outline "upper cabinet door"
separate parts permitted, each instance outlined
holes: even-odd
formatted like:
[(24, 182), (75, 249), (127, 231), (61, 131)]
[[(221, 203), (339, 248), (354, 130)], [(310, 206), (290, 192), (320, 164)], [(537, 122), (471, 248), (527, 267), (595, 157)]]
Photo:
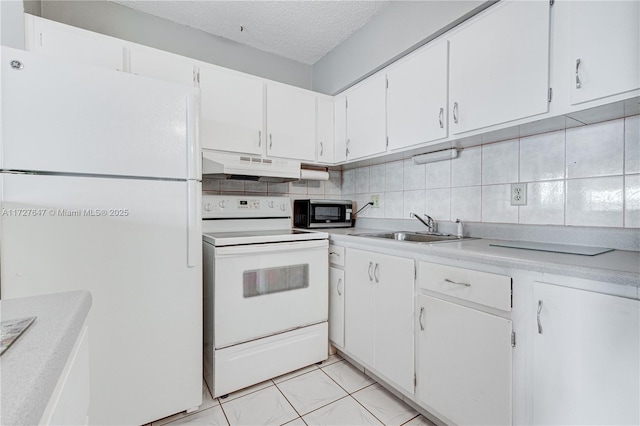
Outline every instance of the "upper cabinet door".
[(334, 162), (334, 104), (332, 99), (318, 98), (317, 101), (317, 161), (323, 163), (330, 163)]
[(194, 64), (185, 60), (185, 58), (165, 52), (148, 49), (143, 50), (139, 49), (130, 49), (130, 69), (131, 73), (189, 86), (194, 86)]
[(334, 162), (337, 163), (346, 161), (347, 157), (347, 132), (346, 128), (347, 124), (346, 122), (347, 116), (346, 99), (346, 95), (338, 95), (334, 97), (333, 105), (334, 117)]
[(434, 44), (430, 44), (421, 49), (412, 56), (391, 69), (387, 75), (389, 83), (387, 93), (387, 115), (388, 149), (392, 150), (432, 141), (447, 137), (447, 100), (448, 44), (445, 40)]
[(121, 71), (124, 71), (124, 49), (122, 44), (117, 40), (98, 34), (42, 19), (35, 19), (33, 25), (33, 38), (30, 50), (42, 54), (74, 62), (78, 62)]
[(538, 1), (500, 2), (481, 14), (466, 26), (450, 36), (450, 120), (452, 134), (458, 134), (548, 112), (549, 38), (549, 2)]
[(306, 161), (315, 162), (316, 118), (316, 98), (314, 94), (296, 88), (275, 83), (276, 84), (267, 84), (267, 108), (266, 112), (268, 137), (267, 142), (267, 155), (277, 157), (291, 158)]
[(200, 81), (201, 99), (200, 136), (202, 148), (253, 154), (261, 154), (264, 150), (263, 119), (263, 81), (236, 72), (212, 67), (201, 67), (199, 71)]
[(604, 2), (582, 1), (571, 1), (570, 6), (570, 44), (572, 67), (570, 71), (571, 103), (576, 104), (626, 92), (640, 88), (640, 1), (608, 1)]
[(384, 152), (386, 148), (386, 74), (378, 74), (367, 79), (347, 94), (347, 159), (352, 160), (363, 157)]

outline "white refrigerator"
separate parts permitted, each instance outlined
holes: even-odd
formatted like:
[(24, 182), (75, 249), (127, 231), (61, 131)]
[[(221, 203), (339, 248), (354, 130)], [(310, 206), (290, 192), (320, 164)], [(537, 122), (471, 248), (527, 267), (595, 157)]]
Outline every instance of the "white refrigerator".
[(62, 61), (3, 47), (1, 52), (0, 231), (0, 297), (4, 299), (79, 289), (91, 291), (93, 303), (88, 321), (90, 348), (90, 424), (143, 424), (202, 404), (202, 319), (201, 166), (198, 133), (199, 90), (123, 73)]

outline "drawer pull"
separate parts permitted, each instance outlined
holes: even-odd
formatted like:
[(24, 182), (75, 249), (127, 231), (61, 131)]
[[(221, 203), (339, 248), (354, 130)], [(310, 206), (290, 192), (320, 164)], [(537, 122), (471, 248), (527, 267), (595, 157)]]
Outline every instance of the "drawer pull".
[(423, 331), (425, 330), (424, 325), (422, 321), (423, 316), (425, 308), (423, 307), (420, 308), (419, 320), (420, 330)]
[(342, 281), (341, 277), (338, 281), (337, 286), (337, 292), (339, 296), (342, 296), (342, 291), (341, 289), (342, 285)]
[(368, 273), (368, 274), (370, 281), (373, 281), (372, 272), (373, 262), (369, 262)]
[(374, 273), (375, 281), (377, 284), (379, 281), (379, 275), (378, 273), (379, 269), (379, 265), (377, 262), (374, 269)]
[(338, 256), (340, 256), (339, 253), (335, 252), (329, 252), (329, 255), (336, 256), (340, 257)]
[(449, 278), (445, 278), (444, 281), (448, 283), (465, 286), (465, 287), (469, 287), (472, 285), (469, 283), (462, 282), (458, 282), (448, 279)]
[(543, 305), (543, 301), (539, 299), (538, 304), (537, 315), (537, 319), (538, 333), (541, 334), (543, 333), (543, 330), (541, 322), (541, 313)]

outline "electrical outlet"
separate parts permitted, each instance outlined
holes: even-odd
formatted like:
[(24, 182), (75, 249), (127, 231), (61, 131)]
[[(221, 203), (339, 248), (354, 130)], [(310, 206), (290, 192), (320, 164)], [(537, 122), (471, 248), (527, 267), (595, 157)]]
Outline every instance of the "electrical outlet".
[(511, 206), (527, 205), (527, 183), (511, 183)]
[(373, 203), (372, 208), (378, 208), (380, 207), (379, 200), (379, 195), (371, 195), (371, 197), (370, 201)]

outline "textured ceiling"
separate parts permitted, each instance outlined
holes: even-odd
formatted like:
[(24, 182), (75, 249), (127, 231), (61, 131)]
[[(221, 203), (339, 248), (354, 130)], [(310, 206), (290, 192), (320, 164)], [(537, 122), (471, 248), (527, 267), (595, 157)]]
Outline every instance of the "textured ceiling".
[(312, 1), (308, 0), (270, 1), (255, 0), (251, 1), (193, 1), (189, 0), (171, 1), (152, 1), (110, 0), (121, 5), (188, 26), (306, 64), (313, 64), (365, 24), (376, 14), (388, 5), (390, 1)]

